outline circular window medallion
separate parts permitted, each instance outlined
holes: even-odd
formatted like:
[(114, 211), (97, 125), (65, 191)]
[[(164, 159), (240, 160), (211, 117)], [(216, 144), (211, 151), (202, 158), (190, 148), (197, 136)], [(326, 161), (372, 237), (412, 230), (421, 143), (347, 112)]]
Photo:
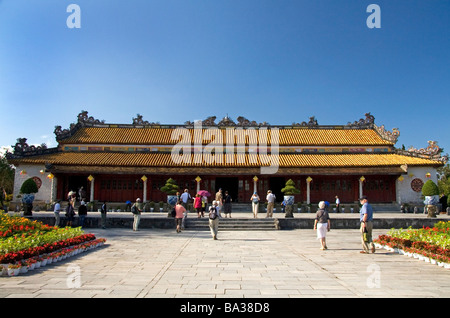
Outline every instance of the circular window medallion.
[(413, 191), (417, 192), (421, 192), (422, 188), (424, 184), (422, 180), (418, 178), (416, 178), (411, 181), (411, 187)]
[(41, 188), (42, 182), (40, 178), (35, 176), (36, 177), (32, 177), (32, 178), (35, 182), (39, 190), (40, 186)]

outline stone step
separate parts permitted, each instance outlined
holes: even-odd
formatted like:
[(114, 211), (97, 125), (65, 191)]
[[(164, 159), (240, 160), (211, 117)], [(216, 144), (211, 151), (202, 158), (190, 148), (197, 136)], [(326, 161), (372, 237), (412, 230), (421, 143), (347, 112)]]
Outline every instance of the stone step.
[[(228, 218), (221, 218), (219, 222), (219, 230), (244, 230), (248, 231), (265, 230), (277, 230), (276, 222), (279, 220), (271, 218), (260, 219)], [(208, 218), (187, 218), (185, 222), (185, 230), (209, 230), (209, 225)]]

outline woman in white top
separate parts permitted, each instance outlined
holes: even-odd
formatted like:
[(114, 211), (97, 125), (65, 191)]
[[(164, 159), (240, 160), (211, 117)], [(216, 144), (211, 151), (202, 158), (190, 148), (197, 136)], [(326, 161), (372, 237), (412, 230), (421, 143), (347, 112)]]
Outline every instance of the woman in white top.
[(254, 193), (251, 198), (252, 206), (252, 211), (255, 219), (256, 218), (257, 218), (258, 211), (259, 207), (259, 203), (260, 199), (257, 193), (258, 192), (254, 192)]
[(319, 210), (317, 211), (316, 218), (314, 222), (314, 230), (317, 230), (317, 238), (320, 239), (321, 243), (321, 250), (325, 250), (327, 249), (326, 240), (326, 235), (329, 230), (330, 232), (330, 219), (328, 213), (325, 209), (326, 205), (324, 201), (320, 201), (322, 202), (319, 202)]

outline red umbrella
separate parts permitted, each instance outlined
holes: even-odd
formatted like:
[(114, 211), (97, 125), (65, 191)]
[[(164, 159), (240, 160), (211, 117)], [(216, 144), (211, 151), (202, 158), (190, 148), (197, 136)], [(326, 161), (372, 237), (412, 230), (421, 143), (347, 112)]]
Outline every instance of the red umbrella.
[(204, 190), (201, 190), (197, 193), (201, 196), (205, 196), (209, 197), (211, 195), (208, 191)]

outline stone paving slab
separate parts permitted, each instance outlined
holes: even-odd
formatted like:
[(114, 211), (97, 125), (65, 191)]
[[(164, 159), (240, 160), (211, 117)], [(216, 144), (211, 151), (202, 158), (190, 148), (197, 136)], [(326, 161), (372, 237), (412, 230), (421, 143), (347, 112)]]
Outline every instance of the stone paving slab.
[[(450, 270), (380, 249), (374, 254), (360, 254), (360, 239), (358, 230), (330, 230), (327, 239), (329, 250), (321, 251), (314, 230), (269, 231), (219, 231), (219, 240), (212, 240), (209, 231), (184, 231), (178, 234), (173, 230), (145, 229), (137, 232), (127, 229), (93, 229), (88, 231), (108, 240), (104, 246), (16, 277), (0, 277), (0, 298), (7, 298), (116, 298), (249, 298), (348, 297), (352, 298), (369, 297), (428, 297), (439, 298), (450, 297)], [(386, 230), (375, 230), (374, 237), (386, 233)]]

